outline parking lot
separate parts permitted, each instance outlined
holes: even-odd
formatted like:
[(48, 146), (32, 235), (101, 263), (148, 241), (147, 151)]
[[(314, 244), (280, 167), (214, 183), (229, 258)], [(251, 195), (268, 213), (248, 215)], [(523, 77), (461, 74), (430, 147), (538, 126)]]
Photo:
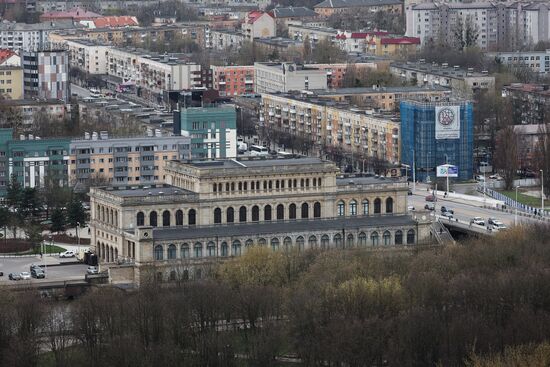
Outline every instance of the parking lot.
[[(46, 271), (46, 278), (42, 279), (36, 279), (32, 278), (30, 282), (39, 282), (84, 279), (88, 265), (84, 264), (74, 264), (75, 258), (60, 259), (56, 256), (48, 256), (42, 259), (38, 256), (34, 257), (18, 257), (0, 258), (0, 270), (4, 275), (0, 277), (0, 284), (4, 284), (17, 283), (8, 279), (9, 273), (15, 273), (28, 272), (31, 264), (39, 265)], [(16, 281), (19, 282), (29, 282), (28, 281)]]

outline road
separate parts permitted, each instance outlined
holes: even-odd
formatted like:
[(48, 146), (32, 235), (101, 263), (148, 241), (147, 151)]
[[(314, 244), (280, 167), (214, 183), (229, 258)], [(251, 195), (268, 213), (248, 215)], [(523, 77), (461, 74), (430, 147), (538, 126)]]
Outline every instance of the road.
[(87, 98), (91, 96), (91, 92), (87, 89), (79, 86), (75, 84), (71, 84), (71, 93), (76, 95), (81, 98)]
[[(482, 208), (482, 203), (472, 201), (471, 203), (467, 203), (462, 200), (448, 199), (438, 196), (438, 200), (436, 204), (436, 208), (437, 214), (440, 214), (440, 210), (441, 206), (454, 210), (454, 217), (458, 219), (462, 222), (467, 223), (474, 217), (482, 217), (486, 222), (489, 217), (497, 219), (503, 222), (505, 225), (510, 226), (514, 224), (515, 219), (515, 215), (511, 213), (507, 213), (495, 210)], [(413, 192), (413, 195), (408, 195), (408, 206), (413, 206), (416, 210), (423, 209), (426, 204), (425, 197), (430, 194), (427, 190), (425, 186), (417, 186), (417, 190)], [(518, 224), (523, 223), (532, 223), (537, 222), (537, 220), (520, 216), (518, 216)]]
[[(31, 279), (31, 283), (52, 281), (75, 280), (84, 279), (86, 271), (88, 265), (84, 264), (57, 265), (66, 262), (68, 263), (76, 261), (74, 258), (68, 259), (60, 259), (55, 256), (48, 256), (44, 259), (41, 259), (39, 255), (35, 257), (20, 257), (0, 258), (0, 271), (5, 274), (0, 278), (0, 285), (11, 284), (16, 282), (8, 280), (8, 274), (11, 273), (29, 272), (29, 268), (31, 264), (35, 264), (39, 265), (44, 269), (46, 269), (46, 279)], [(46, 262), (46, 267), (44, 267), (44, 262)], [(30, 282), (28, 281), (18, 281), (21, 282)], [(50, 266), (55, 264), (56, 266)]]

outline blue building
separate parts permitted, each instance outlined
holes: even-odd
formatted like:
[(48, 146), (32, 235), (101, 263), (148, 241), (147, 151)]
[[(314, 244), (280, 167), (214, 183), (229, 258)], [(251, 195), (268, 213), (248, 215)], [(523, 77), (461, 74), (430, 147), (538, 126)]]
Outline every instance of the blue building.
[(433, 181), (437, 166), (447, 163), (458, 167), (458, 180), (467, 180), (473, 178), (473, 106), (471, 102), (462, 100), (432, 102), (416, 101), (407, 100), (400, 103), (401, 121), (401, 161), (411, 167), (416, 166), (416, 180), (425, 182), (428, 175)]

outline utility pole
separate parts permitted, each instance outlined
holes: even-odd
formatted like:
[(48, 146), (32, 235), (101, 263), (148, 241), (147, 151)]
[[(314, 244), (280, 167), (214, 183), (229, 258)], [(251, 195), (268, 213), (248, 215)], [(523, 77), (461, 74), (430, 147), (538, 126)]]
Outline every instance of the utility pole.
[(416, 191), (416, 177), (415, 173), (416, 169), (415, 162), (415, 153), (414, 149), (415, 148), (411, 149), (413, 154), (413, 168), (412, 172), (413, 180), (413, 191)]
[(544, 172), (541, 168), (540, 173), (541, 171), (541, 217), (544, 213)]

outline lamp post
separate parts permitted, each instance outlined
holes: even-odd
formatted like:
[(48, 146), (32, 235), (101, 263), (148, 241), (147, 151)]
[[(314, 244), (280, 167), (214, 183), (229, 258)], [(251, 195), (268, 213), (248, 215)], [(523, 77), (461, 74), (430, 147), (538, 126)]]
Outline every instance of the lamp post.
[(406, 164), (401, 164), (401, 166), (405, 168), (406, 172), (406, 180), (408, 186), (408, 171), (410, 168), (410, 166)]
[(416, 172), (415, 159), (415, 153), (414, 149), (411, 149), (412, 153), (413, 160), (412, 164), (413, 164), (412, 170), (413, 182), (413, 191), (416, 191), (416, 177), (415, 170)]
[(544, 213), (544, 172), (541, 168), (540, 170), (541, 176), (541, 217)]
[(515, 214), (514, 225), (517, 225), (517, 213), (518, 195), (518, 188), (520, 188), (519, 184), (515, 189)]
[(79, 232), (80, 224), (81, 223), (77, 222), (76, 232), (77, 238), (77, 247), (78, 255), (80, 258), (80, 241)]

